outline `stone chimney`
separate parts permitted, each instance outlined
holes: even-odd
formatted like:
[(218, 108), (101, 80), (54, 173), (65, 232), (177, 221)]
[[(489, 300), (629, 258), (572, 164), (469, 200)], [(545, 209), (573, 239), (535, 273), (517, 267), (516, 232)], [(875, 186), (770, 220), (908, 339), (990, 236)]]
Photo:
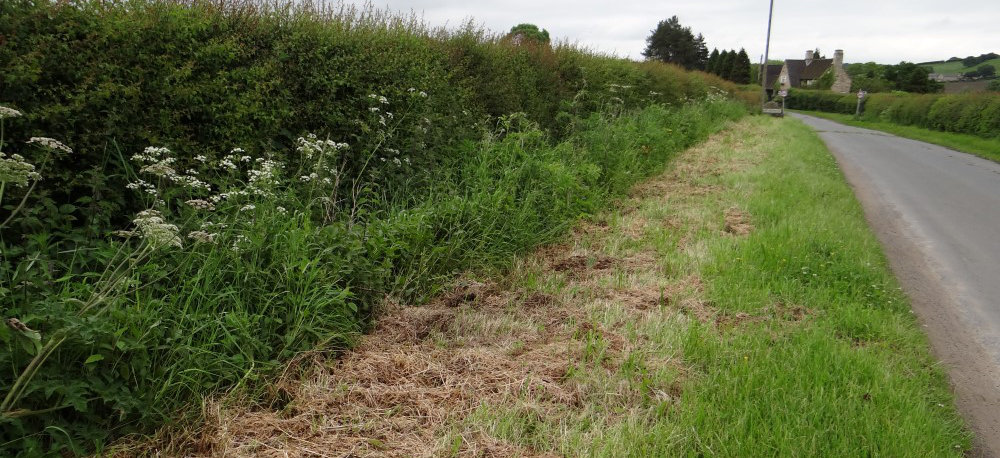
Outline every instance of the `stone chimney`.
[(843, 50), (838, 49), (834, 51), (833, 65), (835, 69), (843, 68), (843, 60), (844, 54)]
[(805, 53), (805, 61), (806, 65), (809, 65), (814, 57), (814, 51), (812, 50), (807, 50)]

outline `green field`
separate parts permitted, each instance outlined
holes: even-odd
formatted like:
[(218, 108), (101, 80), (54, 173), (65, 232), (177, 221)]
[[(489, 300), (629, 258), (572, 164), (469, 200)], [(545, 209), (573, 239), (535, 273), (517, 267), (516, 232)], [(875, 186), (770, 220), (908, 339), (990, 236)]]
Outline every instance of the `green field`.
[(933, 73), (946, 74), (960, 74), (975, 70), (980, 66), (989, 64), (1000, 70), (1000, 58), (996, 58), (971, 67), (965, 67), (962, 61), (947, 62), (931, 64), (921, 64), (921, 66), (933, 68)]

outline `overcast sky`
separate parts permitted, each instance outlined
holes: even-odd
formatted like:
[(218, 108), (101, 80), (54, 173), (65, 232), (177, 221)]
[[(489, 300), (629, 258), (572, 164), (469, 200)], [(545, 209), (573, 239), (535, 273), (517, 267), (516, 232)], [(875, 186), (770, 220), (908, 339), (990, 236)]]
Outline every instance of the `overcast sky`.
[[(901, 61), (921, 62), (1000, 51), (1000, 0), (861, 0), (807, 1), (776, 0), (770, 54), (773, 59), (802, 58), (806, 49), (818, 48), (830, 58), (834, 49), (845, 49), (845, 62), (897, 63)], [(534, 0), (486, 1), (438, 0), (375, 0), (376, 7), (422, 15), (428, 25), (454, 27), (471, 18), (488, 29), (505, 32), (518, 23), (533, 23), (548, 30), (554, 39), (562, 39), (603, 52), (639, 59), (647, 37), (658, 21), (677, 14), (682, 24), (705, 36), (709, 48), (732, 49), (745, 48), (755, 63), (763, 56), (769, 0), (602, 1), (594, 0), (556, 1)]]

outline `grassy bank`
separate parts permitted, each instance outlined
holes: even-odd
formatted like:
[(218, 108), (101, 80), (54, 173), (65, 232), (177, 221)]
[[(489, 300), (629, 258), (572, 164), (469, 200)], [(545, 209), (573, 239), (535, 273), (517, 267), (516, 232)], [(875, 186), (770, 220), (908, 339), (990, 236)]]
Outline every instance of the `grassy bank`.
[(598, 213), (559, 242), (517, 259), (508, 272), (471, 274), (423, 308), (391, 304), (373, 333), (338, 361), (320, 361), (286, 384), (289, 402), (283, 410), (261, 410), (236, 402), (213, 403), (207, 426), (185, 445), (218, 454), (301, 453), (320, 449), (333, 454), (427, 455), (712, 456), (961, 456), (970, 446), (943, 374), (929, 353), (927, 342), (888, 269), (879, 246), (834, 161), (816, 135), (796, 120), (757, 117), (742, 121), (678, 157), (665, 173), (639, 185), (612, 210)]
[[(572, 135), (555, 142), (525, 117), (510, 116), (478, 142), (466, 145), (463, 161), (440, 168), (437, 182), (427, 193), (402, 202), (385, 201), (378, 182), (353, 178), (353, 195), (337, 200), (337, 179), (349, 180), (334, 166), (338, 152), (350, 147), (306, 136), (300, 139), (298, 162), (283, 162), (238, 153), (196, 166), (196, 172), (168, 172), (173, 152), (154, 148), (132, 157), (138, 174), (138, 192), (148, 195), (150, 209), (139, 213), (129, 231), (106, 240), (94, 256), (106, 263), (106, 270), (58, 277), (27, 264), (5, 269), (6, 283), (4, 314), (21, 324), (2, 328), (4, 373), (2, 450), (29, 455), (57, 451), (80, 453), (102, 445), (110, 438), (196, 415), (201, 397), (239, 386), (258, 399), (279, 402), (270, 384), (275, 369), (305, 350), (328, 351), (348, 348), (373, 314), (363, 307), (391, 296), (419, 303), (459, 271), (491, 266), (561, 234), (580, 216), (593, 213), (633, 183), (661, 167), (668, 158), (744, 114), (744, 107), (718, 97), (673, 108), (652, 106), (640, 111), (576, 119)], [(189, 186), (196, 177), (219, 184), (210, 191)], [(394, 162), (372, 150), (373, 160)], [(402, 170), (410, 165), (401, 159), (394, 164)], [(47, 286), (44, 296), (32, 293)]]
[(851, 115), (813, 111), (800, 111), (802, 113), (835, 121), (843, 124), (882, 131), (903, 137), (935, 144), (995, 161), (1000, 161), (1000, 139), (994, 138), (986, 138), (972, 135), (937, 131), (914, 126), (908, 126), (887, 122), (858, 119)]
[(594, 212), (681, 150), (745, 113), (740, 88), (715, 77), (669, 65), (612, 58), (567, 45), (515, 40), (470, 24), (448, 30), (429, 27), (416, 18), (364, 7), (304, 1), (180, 0), (73, 1), (19, 0), (0, 2), (0, 318), (0, 455), (75, 454), (102, 448), (111, 438), (197, 417), (201, 397), (237, 388), (258, 402), (284, 402), (269, 382), (275, 370), (307, 351), (334, 352), (348, 348), (367, 328), (387, 297), (419, 303), (436, 294), (456, 272), (496, 264), (565, 232), (574, 220)]

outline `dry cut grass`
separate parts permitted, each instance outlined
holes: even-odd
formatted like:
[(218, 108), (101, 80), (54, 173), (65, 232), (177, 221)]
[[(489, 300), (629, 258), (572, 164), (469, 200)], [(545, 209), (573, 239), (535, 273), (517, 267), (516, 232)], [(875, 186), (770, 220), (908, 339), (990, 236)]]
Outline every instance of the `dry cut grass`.
[[(302, 376), (282, 380), (278, 387), (288, 402), (281, 411), (217, 404), (210, 408), (209, 422), (188, 448), (203, 456), (543, 456), (563, 454), (601, 434), (601, 426), (641, 420), (651, 406), (679, 402), (690, 371), (681, 360), (678, 349), (650, 337), (666, 327), (681, 328), (691, 320), (731, 327), (760, 317), (723, 315), (702, 298), (703, 286), (695, 268), (676, 269), (654, 241), (662, 231), (678, 236), (670, 249), (686, 260), (698, 260), (697, 248), (686, 246), (698, 231), (709, 229), (743, 236), (753, 229), (748, 213), (735, 207), (726, 212), (722, 229), (718, 217), (688, 203), (718, 192), (718, 186), (702, 180), (748, 164), (746, 157), (722, 158), (719, 151), (730, 150), (746, 127), (741, 125), (684, 153), (667, 172), (636, 187), (620, 210), (581, 223), (566, 243), (544, 247), (517, 262), (509, 275), (491, 279), (464, 278), (448, 293), (423, 306), (413, 307), (386, 300), (384, 313), (374, 330), (353, 350), (335, 359), (314, 358)], [(581, 429), (581, 419), (594, 425)]]

